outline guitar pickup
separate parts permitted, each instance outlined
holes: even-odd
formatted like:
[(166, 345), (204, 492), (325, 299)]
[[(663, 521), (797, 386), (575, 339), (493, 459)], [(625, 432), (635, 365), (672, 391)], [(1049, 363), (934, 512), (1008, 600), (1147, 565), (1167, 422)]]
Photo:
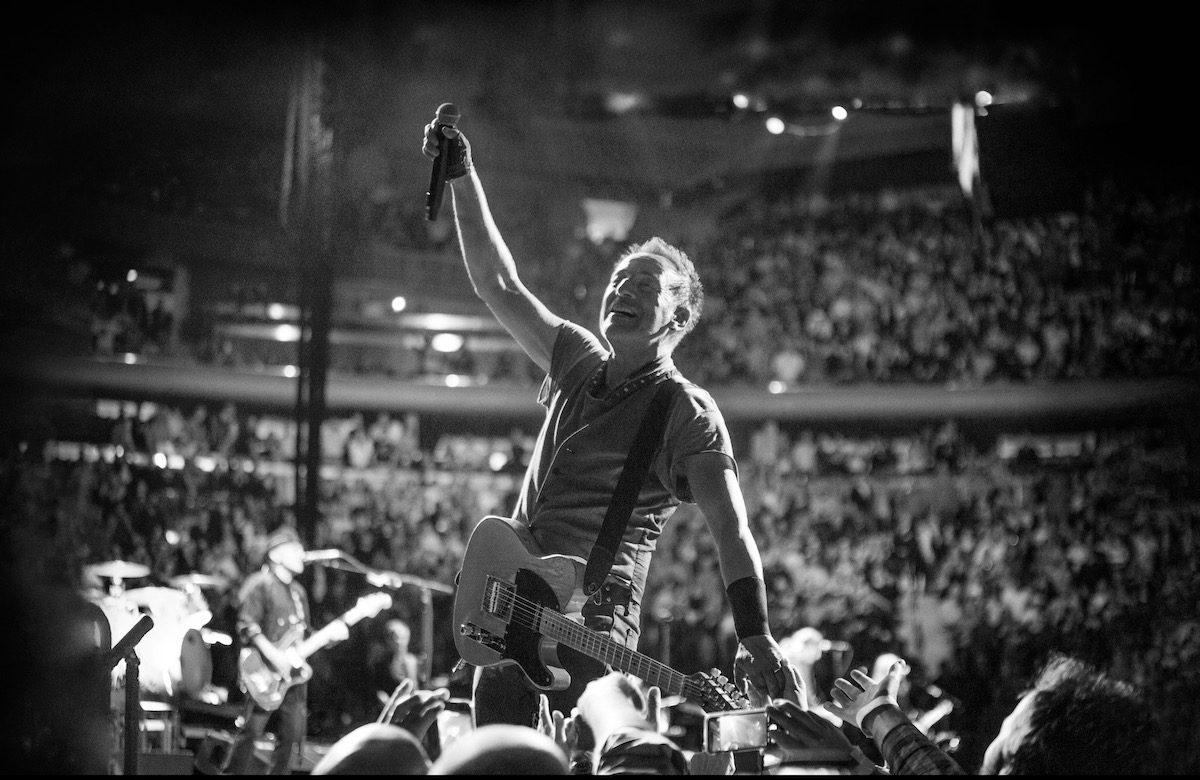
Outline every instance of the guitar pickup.
[(506, 643), (504, 638), (468, 621), (460, 626), (460, 634), (482, 645), (499, 653), (503, 654), (506, 648)]
[(493, 576), (489, 576), (485, 586), (482, 607), (484, 611), (499, 618), (505, 622), (509, 622), (512, 616), (512, 612), (515, 595), (515, 585), (505, 582)]

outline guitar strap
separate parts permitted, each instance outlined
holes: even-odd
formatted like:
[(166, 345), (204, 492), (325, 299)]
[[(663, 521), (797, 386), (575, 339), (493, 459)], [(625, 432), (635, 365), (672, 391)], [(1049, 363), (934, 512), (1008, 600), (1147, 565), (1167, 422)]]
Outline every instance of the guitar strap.
[(584, 575), (584, 595), (590, 598), (600, 590), (613, 564), (627, 524), (649, 469), (655, 446), (662, 436), (674, 382), (661, 381), (642, 420), (616, 486), (601, 529), (589, 555)]

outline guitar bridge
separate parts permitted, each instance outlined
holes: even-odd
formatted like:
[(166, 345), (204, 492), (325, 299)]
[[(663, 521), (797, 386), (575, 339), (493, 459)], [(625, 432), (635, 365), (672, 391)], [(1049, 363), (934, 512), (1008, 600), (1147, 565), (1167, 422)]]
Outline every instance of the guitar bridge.
[(511, 621), (515, 589), (513, 585), (489, 575), (484, 591), (482, 608), (487, 613), (495, 616), (506, 623)]
[(468, 622), (460, 625), (460, 633), (470, 639), (482, 645), (499, 653), (504, 654), (506, 647), (505, 638), (472, 623)]

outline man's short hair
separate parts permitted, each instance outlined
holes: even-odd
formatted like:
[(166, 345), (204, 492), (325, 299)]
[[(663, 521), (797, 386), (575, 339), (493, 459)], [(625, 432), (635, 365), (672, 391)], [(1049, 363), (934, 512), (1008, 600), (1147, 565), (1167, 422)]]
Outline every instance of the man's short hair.
[(1028, 715), (1028, 730), (1004, 763), (1012, 774), (1149, 774), (1157, 771), (1154, 765), (1156, 729), (1153, 724), (1153, 713), (1137, 688), (1095, 669), (1076, 658), (1056, 653), (1046, 663), (1027, 695), (1034, 696)]
[(700, 318), (703, 309), (704, 297), (704, 290), (693, 262), (686, 253), (659, 237), (653, 237), (648, 240), (640, 243), (631, 244), (621, 256), (617, 263), (636, 255), (652, 255), (664, 259), (684, 277), (685, 282), (672, 288), (679, 301), (689, 312), (689, 317), (680, 334), (685, 335), (694, 329)]

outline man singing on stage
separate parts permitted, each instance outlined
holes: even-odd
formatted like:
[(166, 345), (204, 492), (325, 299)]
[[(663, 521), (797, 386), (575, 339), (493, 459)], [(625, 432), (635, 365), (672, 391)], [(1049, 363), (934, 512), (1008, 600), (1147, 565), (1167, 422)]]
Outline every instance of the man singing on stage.
[[(760, 554), (750, 532), (729, 435), (722, 415), (708, 392), (683, 377), (671, 360), (674, 349), (695, 326), (701, 314), (703, 290), (690, 258), (658, 237), (630, 247), (616, 263), (603, 298), (596, 334), (553, 313), (520, 281), (515, 261), (490, 211), (466, 138), (455, 128), (436, 119), (425, 127), (422, 153), (444, 167), (462, 254), (473, 289), (539, 368), (547, 373), (538, 400), (548, 409), (513, 516), (527, 527), (545, 555), (562, 554), (588, 559), (600, 534), (638, 430), (651, 405), (665, 399), (664, 426), (653, 444), (649, 468), (628, 514), (603, 585), (581, 610), (585, 626), (636, 649), (647, 572), (658, 537), (680, 502), (694, 502), (702, 512), (714, 539), (739, 641), (734, 675), (773, 697), (783, 695), (787, 661), (770, 632)], [(478, 667), (474, 687), (477, 723), (537, 724), (539, 692), (513, 663)], [(568, 689), (548, 694), (553, 708), (569, 714), (586, 684), (606, 673), (605, 665), (565, 646), (558, 647), (558, 658), (573, 679)], [(448, 151), (439, 162), (439, 143)]]

